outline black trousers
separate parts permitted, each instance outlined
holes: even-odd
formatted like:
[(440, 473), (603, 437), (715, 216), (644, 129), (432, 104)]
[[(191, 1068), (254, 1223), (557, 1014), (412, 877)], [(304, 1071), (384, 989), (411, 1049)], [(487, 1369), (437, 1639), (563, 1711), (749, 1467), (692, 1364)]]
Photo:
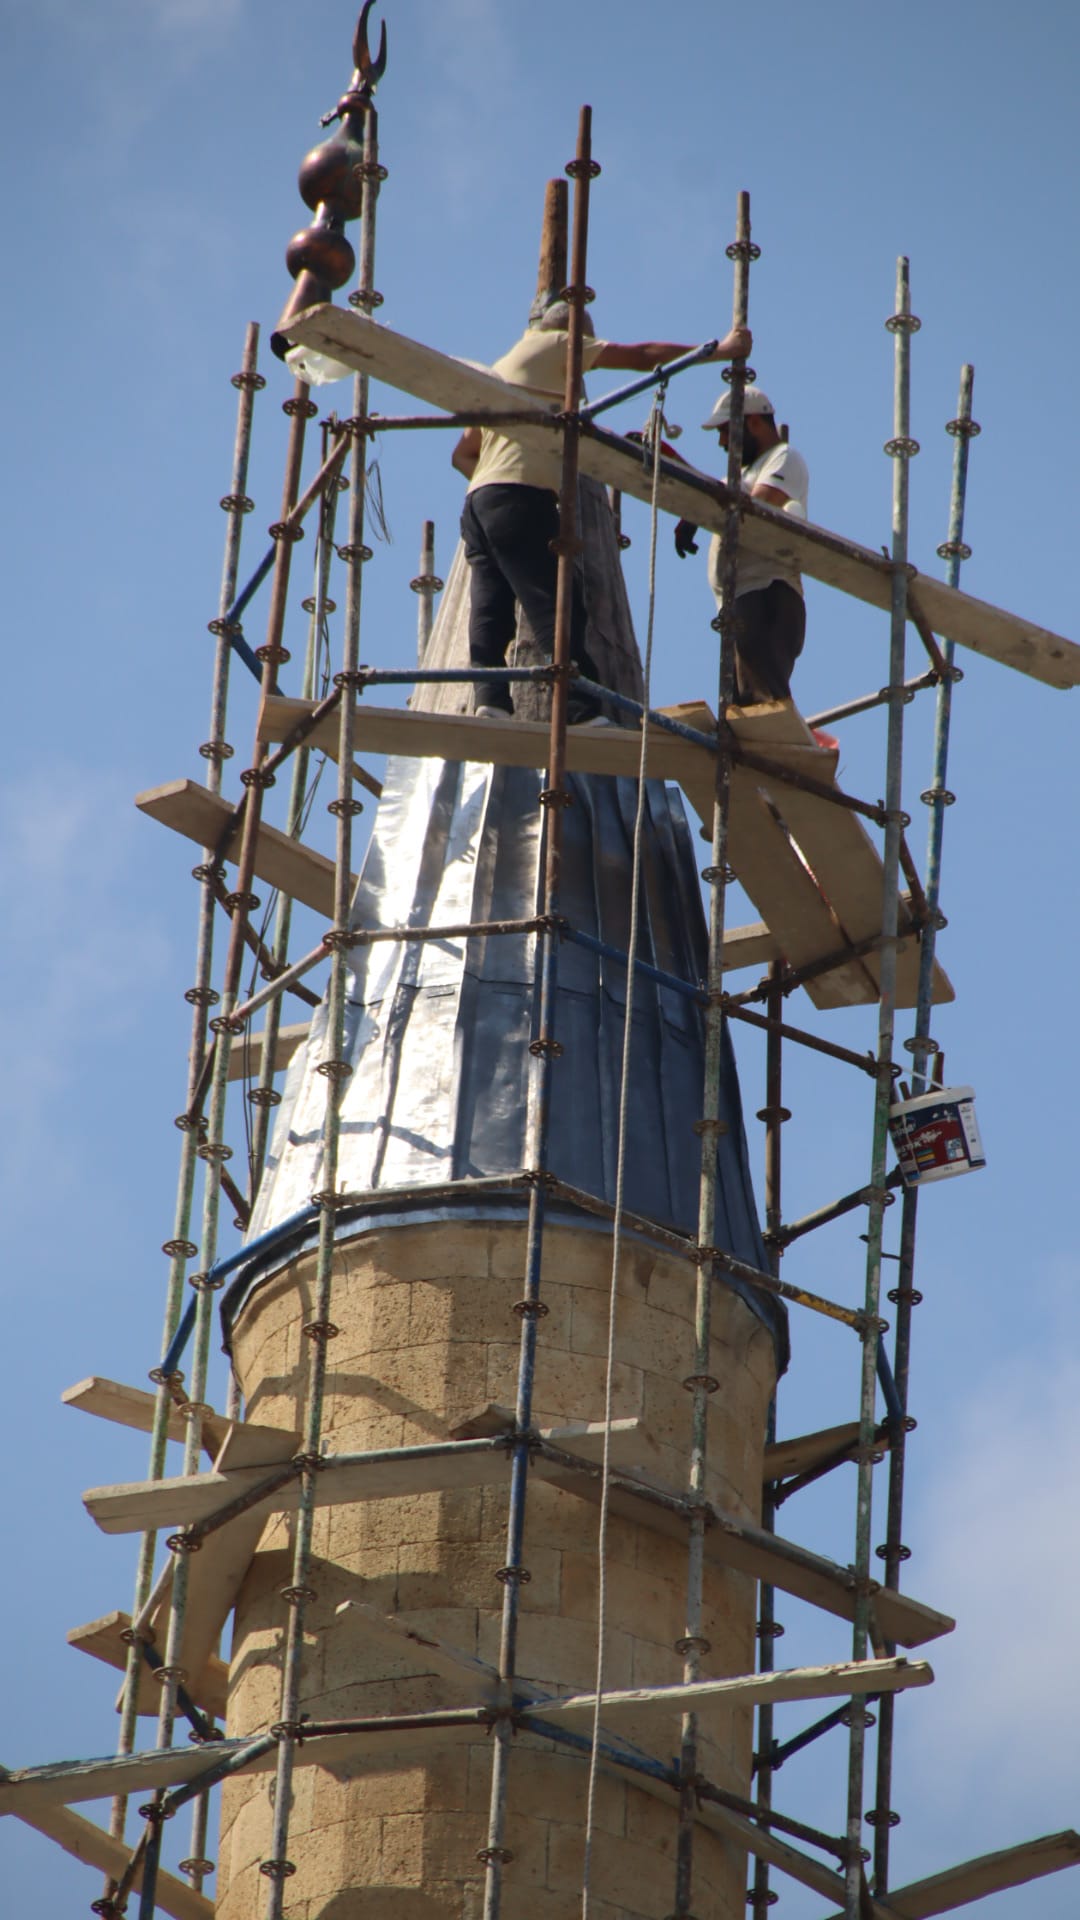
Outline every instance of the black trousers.
[[(471, 578), (469, 642), (471, 665), (478, 669), (503, 667), (517, 624), (516, 605), (520, 605), (537, 640), (549, 657), (553, 656), (558, 562), (550, 544), (560, 533), (556, 493), (548, 489), (512, 484), (491, 484), (467, 494), (460, 527)], [(580, 583), (575, 572), (571, 620), (570, 655), (582, 673), (595, 680), (597, 671), (585, 645), (586, 613)], [(475, 705), (491, 705), (512, 712), (512, 696), (506, 683), (479, 681), (474, 688)], [(571, 704), (595, 706), (588, 696), (580, 695)]]
[(805, 604), (801, 594), (784, 581), (774, 580), (766, 587), (736, 597), (735, 704), (746, 705), (791, 698), (790, 679), (794, 664), (803, 648), (806, 622)]

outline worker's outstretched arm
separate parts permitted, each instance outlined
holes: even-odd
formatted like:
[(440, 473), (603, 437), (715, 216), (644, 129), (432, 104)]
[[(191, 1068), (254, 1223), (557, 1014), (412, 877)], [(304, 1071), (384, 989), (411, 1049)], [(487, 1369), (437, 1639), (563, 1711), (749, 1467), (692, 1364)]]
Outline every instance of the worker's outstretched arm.
[[(696, 343), (679, 343), (668, 341), (644, 341), (633, 343), (607, 342), (592, 363), (596, 367), (646, 372), (693, 351)], [(714, 360), (728, 360), (747, 357), (752, 349), (752, 334), (748, 328), (735, 328), (718, 344), (710, 358)]]

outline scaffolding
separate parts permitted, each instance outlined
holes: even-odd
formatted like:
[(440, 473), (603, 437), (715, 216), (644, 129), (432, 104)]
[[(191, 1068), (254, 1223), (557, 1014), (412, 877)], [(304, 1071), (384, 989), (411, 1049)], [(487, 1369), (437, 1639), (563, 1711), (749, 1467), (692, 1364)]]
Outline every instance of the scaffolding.
[[(517, 1735), (560, 1741), (667, 1802), (677, 1827), (671, 1913), (692, 1916), (695, 1837), (711, 1828), (751, 1855), (750, 1911), (762, 1920), (786, 1875), (849, 1919), (940, 1913), (1080, 1861), (1077, 1834), (1050, 1835), (895, 1889), (891, 1861), (895, 1695), (933, 1677), (906, 1653), (951, 1630), (953, 1621), (900, 1588), (918, 1188), (902, 1190), (898, 1252), (885, 1249), (885, 1217), (901, 1183), (888, 1164), (888, 1115), (903, 1071), (917, 1096), (935, 1083), (931, 1007), (952, 993), (936, 959), (956, 644), (972, 647), (1059, 688), (1080, 682), (1080, 648), (960, 593), (973, 370), (962, 370), (943, 584), (915, 574), (908, 561), (911, 309), (906, 259), (898, 264), (894, 313), (893, 537), (887, 558), (747, 499), (740, 489), (745, 360), (732, 363), (728, 480), (712, 484), (662, 453), (659, 428), (670, 366), (586, 408), (580, 391), (592, 158), (590, 110), (582, 109), (575, 160), (567, 389), (557, 418), (519, 389), (376, 324), (375, 212), (383, 178), (373, 94), (386, 62), (367, 47), (367, 1), (358, 27), (353, 81), (337, 110), (359, 184), (351, 199), (316, 191), (317, 220), (293, 251), (298, 286), (279, 330), (292, 342), (356, 369), (351, 418), (323, 421), (315, 474), (304, 484), (307, 429), (318, 413), (302, 378), (291, 396), (281, 507), (269, 550), (241, 590), (240, 553), (257, 372), (258, 329), (245, 338), (218, 614), (204, 782), (175, 781), (139, 798), (142, 808), (202, 847), (189, 1057), (161, 1352), (153, 1395), (97, 1378), (70, 1390), (70, 1403), (151, 1434), (146, 1481), (86, 1496), (99, 1527), (142, 1534), (132, 1608), (75, 1631), (75, 1645), (125, 1670), (116, 1756), (21, 1770), (0, 1780), (0, 1804), (106, 1874), (95, 1910), (207, 1920), (211, 1790), (243, 1769), (275, 1774), (266, 1920), (283, 1915), (294, 1769), (369, 1750), (397, 1763), (491, 1730), (490, 1813), (479, 1843), (486, 1920), (514, 1910), (505, 1817)], [(526, 1160), (515, 1177), (470, 1182), (471, 1191), (528, 1194), (516, 1407), (490, 1432), (374, 1453), (325, 1455), (321, 1419), (332, 1323), (334, 1247), (361, 1200), (339, 1187), (338, 1152), (349, 955), (367, 940), (434, 941), (473, 934), (534, 941), (539, 1010)], [(629, 979), (657, 979), (703, 1008), (706, 1038), (698, 1218), (693, 1237), (571, 1186), (550, 1169), (548, 1131), (558, 1052), (556, 993), (563, 944), (591, 939), (565, 915), (559, 881), (568, 771), (646, 776), (679, 781), (710, 839), (708, 979), (680, 980), (622, 952)], [(371, 690), (492, 676), (424, 668), (438, 580), (432, 523), (421, 534), (417, 667), (376, 669), (359, 664), (369, 451), (380, 433), (486, 424), (563, 451), (554, 664), (504, 669), (503, 680), (551, 684), (551, 727), (374, 706)], [(497, 1667), (423, 1640), (422, 1660), (475, 1697), (471, 1704), (362, 1720), (301, 1718), (300, 1683), (314, 1516), (321, 1505), (498, 1482), (510, 1486)], [(575, 1432), (537, 1428), (533, 1407), (546, 1217), (554, 1201), (683, 1256), (697, 1265), (692, 1445), (682, 1490), (627, 1470), (639, 1438), (611, 1416)], [(566, 728), (578, 472), (719, 534), (725, 571), (717, 704), (660, 711), (576, 679), (621, 710), (618, 729)], [(543, 769), (543, 898), (529, 918), (364, 931), (350, 925), (357, 788), (380, 790), (356, 756), (386, 752)], [(529, 1489), (539, 1479), (682, 1542), (688, 1567), (680, 1685), (553, 1698), (519, 1682), (516, 1660)], [(864, 803), (836, 786), (834, 757), (792, 710), (734, 706), (735, 588), (740, 552), (776, 553), (782, 544), (810, 575), (889, 613), (888, 678), (882, 690), (811, 717), (818, 729), (883, 704), (888, 716), (884, 801)], [(859, 1351), (856, 1417), (790, 1440), (769, 1431), (761, 1525), (720, 1510), (707, 1497), (712, 1299), (731, 1279), (855, 1333)], [(222, 1416), (207, 1398), (214, 1301), (228, 1276), (257, 1256), (281, 1259), (315, 1220), (319, 1231), (304, 1430), (299, 1436), (244, 1421), (235, 1379)], [(309, 977), (329, 966), (323, 1185), (304, 1214), (227, 1254), (218, 1245), (223, 1198), (246, 1228), (264, 1166), (278, 1078), (305, 1031), (282, 1023), (286, 995), (317, 1005)], [(800, 1219), (785, 1220), (781, 1176), (785, 1041), (862, 1073), (873, 1084), (870, 1165), (865, 1182)], [(290, 1582), (283, 1592), (279, 1718), (250, 1740), (222, 1735), (226, 1676), (217, 1645), (268, 1514), (295, 1515)], [(729, 1020), (765, 1034), (765, 1235), (771, 1266), (756, 1270), (716, 1242), (716, 1194), (722, 1035)], [(743, 1570), (758, 1584), (758, 1671), (710, 1678), (701, 1616), (707, 1567)], [(789, 1499), (846, 1463), (856, 1465), (854, 1551), (847, 1568), (778, 1535), (777, 1515)], [(848, 1744), (846, 1809), (830, 1835), (775, 1805), (776, 1772), (791, 1755), (845, 1727)], [(865, 1211), (866, 1271), (860, 1306), (815, 1294), (780, 1271), (787, 1252), (824, 1224)], [(757, 1706), (754, 1798), (739, 1797), (701, 1774), (697, 1712), (720, 1699)], [(937, 701), (925, 883), (908, 849), (902, 787), (905, 706), (931, 688)], [(778, 1590), (851, 1623), (851, 1660), (827, 1666), (775, 1669)], [(223, 794), (230, 669), (239, 662), (260, 682), (254, 745), (235, 803)], [(306, 522), (317, 529), (300, 692), (282, 688), (293, 552)], [(785, 1001), (801, 985), (817, 1009), (876, 1005), (876, 1045), (861, 1054), (785, 1017)], [(662, 395), (647, 453), (595, 423), (601, 407), (649, 387)], [(334, 860), (304, 843), (319, 751), (336, 764)], [(618, 1737), (628, 1711), (681, 1717), (677, 1760), (645, 1755)], [(748, 196), (740, 195), (733, 245), (733, 325), (746, 325), (753, 244)], [(781, 1744), (772, 1723), (776, 1703), (835, 1698), (841, 1702)], [(191, 1846), (175, 1878), (160, 1865), (164, 1824), (190, 1806)], [(289, 957), (293, 901), (331, 920), (313, 952)], [(373, 414), (372, 377), (440, 410), (435, 416)], [(338, 665), (329, 656), (331, 562), (335, 549), (347, 581)], [(360, 269), (350, 311), (327, 303), (351, 272), (344, 219), (360, 219)], [(872, 1570), (876, 1467), (888, 1469), (882, 1578)], [(728, 886), (737, 879), (763, 916), (758, 928), (727, 925)], [(242, 623), (262, 583), (269, 582), (266, 640), (252, 653)], [(372, 1612), (371, 1638), (408, 1658), (408, 1627)], [(136, 1751), (137, 1720), (153, 1685), (160, 1696), (154, 1749)], [(284, 767), (291, 775), (283, 829), (264, 819), (264, 799)], [(897, 1261), (891, 1352), (880, 1303), (884, 1259)], [(71, 1812), (74, 1802), (113, 1795), (108, 1831)], [(898, 1009), (914, 1008), (909, 1066), (896, 1064)], [(246, 1136), (247, 1191), (227, 1168), (240, 1124)], [(873, 1804), (867, 1811), (869, 1705), (878, 1709)], [(255, 924), (257, 879), (275, 889), (274, 923)], [(907, 678), (908, 624), (928, 655), (927, 669)], [(149, 1793), (136, 1842), (127, 1837), (130, 1794)], [(727, 973), (765, 963), (764, 977), (736, 994)], [(182, 1474), (165, 1477), (167, 1443), (183, 1439)], [(224, 963), (214, 970), (222, 914), (228, 924)], [(248, 954), (265, 982), (243, 989)], [(340, 494), (349, 525), (336, 545)]]

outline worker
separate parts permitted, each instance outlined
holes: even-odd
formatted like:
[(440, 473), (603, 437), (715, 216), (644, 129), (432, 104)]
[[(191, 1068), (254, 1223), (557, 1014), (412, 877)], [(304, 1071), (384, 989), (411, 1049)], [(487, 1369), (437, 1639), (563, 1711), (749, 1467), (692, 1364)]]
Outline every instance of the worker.
[[(790, 678), (794, 664), (802, 650), (805, 633), (805, 605), (799, 569), (789, 561), (764, 557), (740, 547), (736, 579), (735, 703), (742, 706), (791, 698)], [(807, 518), (808, 470), (804, 458), (783, 440), (776, 425), (773, 406), (767, 395), (754, 385), (745, 386), (741, 484), (751, 497), (802, 519)], [(725, 391), (702, 426), (707, 430), (718, 430), (720, 447), (727, 451), (730, 426), (731, 394)], [(710, 542), (708, 570), (718, 609), (722, 609), (722, 538), (715, 534)], [(697, 526), (685, 518), (676, 524), (674, 539), (679, 558), (696, 551)]]
[[(539, 644), (553, 656), (557, 561), (552, 545), (559, 532), (558, 493), (561, 484), (562, 450), (555, 436), (546, 447), (527, 447), (496, 430), (467, 427), (453, 451), (452, 463), (469, 481), (461, 527), (471, 582), (469, 645), (474, 669), (502, 668), (516, 629), (516, 602), (523, 610)], [(493, 369), (503, 379), (559, 407), (564, 402), (570, 314), (566, 302), (556, 301), (548, 307)], [(590, 318), (584, 315), (583, 367), (649, 371), (693, 349), (673, 342), (617, 343), (596, 339)], [(595, 681), (597, 672), (586, 648), (586, 611), (580, 582), (575, 571), (571, 619), (570, 656), (582, 675)], [(504, 719), (514, 712), (510, 687), (499, 680), (482, 680), (474, 684), (474, 711), (485, 718)], [(597, 698), (570, 685), (567, 720), (573, 725), (604, 718)], [(745, 358), (753, 344), (748, 329), (735, 329), (715, 347), (712, 359)]]

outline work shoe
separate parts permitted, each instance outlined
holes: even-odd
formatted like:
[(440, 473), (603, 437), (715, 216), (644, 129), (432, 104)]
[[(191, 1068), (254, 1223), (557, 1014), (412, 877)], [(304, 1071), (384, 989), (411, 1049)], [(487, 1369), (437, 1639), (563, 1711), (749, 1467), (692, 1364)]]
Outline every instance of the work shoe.
[(492, 720), (505, 721), (513, 717), (512, 710), (489, 704), (481, 704), (474, 709), (475, 717)]
[(568, 717), (568, 726), (575, 727), (590, 725), (597, 727), (613, 727), (616, 723), (606, 715), (596, 710), (572, 713)]

